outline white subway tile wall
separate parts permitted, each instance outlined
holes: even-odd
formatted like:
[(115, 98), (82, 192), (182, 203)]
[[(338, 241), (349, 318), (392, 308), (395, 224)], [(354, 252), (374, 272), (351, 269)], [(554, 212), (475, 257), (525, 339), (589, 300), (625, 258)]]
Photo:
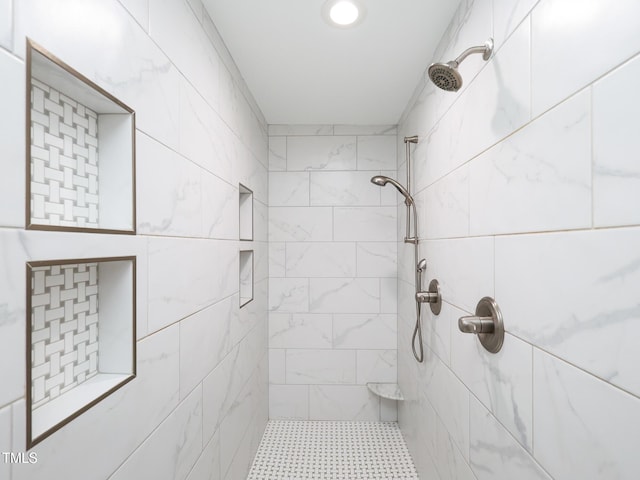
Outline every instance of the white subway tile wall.
[[(459, 68), (465, 83), (456, 95), (439, 90), (429, 82), (419, 84), (398, 125), (398, 149), (403, 136), (419, 135), (413, 165), (420, 222), (421, 253), (427, 260), (427, 277), (440, 279), (444, 303), (441, 315), (424, 314), (425, 363), (417, 364), (408, 348), (398, 348), (398, 379), (406, 399), (398, 408), (399, 422), (422, 478), (570, 480), (576, 478), (635, 478), (640, 468), (636, 452), (640, 439), (634, 426), (640, 413), (637, 337), (640, 314), (637, 291), (640, 260), (640, 210), (638, 206), (638, 94), (632, 86), (640, 81), (638, 5), (633, 2), (538, 0), (463, 0), (432, 60), (447, 60), (492, 35), (497, 43), (493, 58), (487, 63), (470, 58)], [(474, 312), (476, 303), (485, 295), (495, 297), (503, 312), (506, 332), (503, 349), (497, 355), (486, 352), (475, 336), (459, 332), (456, 319)], [(412, 256), (398, 242), (398, 338), (407, 338), (414, 328)], [(403, 235), (405, 218), (402, 206), (398, 209), (398, 240)], [(398, 174), (403, 179), (407, 164), (399, 157)]]
[(372, 176), (382, 174), (395, 177), (397, 166), (395, 126), (270, 125), (269, 130), (270, 169), (269, 178), (270, 203), (269, 208), (269, 311), (270, 386), (270, 419), (342, 420), (393, 420), (397, 418), (395, 401), (383, 402), (366, 388), (366, 382), (397, 382), (397, 213), (398, 195), (393, 187), (381, 188), (369, 182)]
[[(268, 166), (268, 127), (200, 0), (108, 0), (85, 5), (35, 0), (16, 2), (0, 0), (0, 101), (3, 113), (0, 117), (0, 245), (2, 253), (0, 277), (0, 451), (26, 451), (25, 365), (26, 261), (137, 255), (137, 377), (37, 445), (38, 463), (31, 465), (0, 463), (0, 478), (11, 480), (106, 478), (123, 479), (147, 477), (170, 480), (210, 478), (234, 480), (246, 477), (268, 418), (268, 248), (267, 244)], [(136, 111), (137, 235), (25, 231), (25, 45), (27, 36)], [(254, 242), (243, 242), (242, 248), (255, 251), (254, 301), (239, 311), (238, 183), (254, 190)], [(34, 92), (34, 138), (45, 147), (48, 129), (57, 128), (53, 114), (70, 108), (67, 100), (42, 84)], [(76, 210), (75, 220), (86, 218), (85, 227), (97, 219)], [(71, 105), (80, 115), (82, 106)]]

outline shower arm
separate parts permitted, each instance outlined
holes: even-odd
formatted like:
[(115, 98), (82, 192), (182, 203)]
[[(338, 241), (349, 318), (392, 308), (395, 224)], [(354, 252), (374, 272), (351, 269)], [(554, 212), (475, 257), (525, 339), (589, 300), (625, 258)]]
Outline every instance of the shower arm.
[(458, 67), (460, 63), (470, 55), (475, 54), (483, 54), (483, 58), (486, 62), (489, 58), (493, 49), (493, 42), (490, 38), (484, 45), (471, 47), (467, 49), (463, 52), (454, 60), (449, 63), (456, 68)]

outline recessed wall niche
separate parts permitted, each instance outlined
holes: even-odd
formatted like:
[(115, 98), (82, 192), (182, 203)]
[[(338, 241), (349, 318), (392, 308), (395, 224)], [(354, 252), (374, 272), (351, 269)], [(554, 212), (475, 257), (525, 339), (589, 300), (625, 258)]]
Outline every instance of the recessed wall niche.
[(239, 252), (239, 286), (240, 308), (241, 308), (253, 300), (253, 291), (254, 265), (253, 250), (243, 250)]
[(239, 184), (239, 239), (242, 240), (253, 241), (253, 191), (241, 184)]
[(136, 256), (27, 262), (27, 449), (32, 447), (134, 378), (136, 374), (136, 331), (135, 308)]
[(27, 49), (26, 162), (26, 229), (78, 231), (109, 233), (135, 234), (135, 147), (134, 140), (135, 124), (134, 111), (116, 98), (32, 41), (27, 40)]

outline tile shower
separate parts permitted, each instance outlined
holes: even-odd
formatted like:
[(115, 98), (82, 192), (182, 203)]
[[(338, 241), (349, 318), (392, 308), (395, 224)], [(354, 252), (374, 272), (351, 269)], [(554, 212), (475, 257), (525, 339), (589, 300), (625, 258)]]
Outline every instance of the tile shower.
[[(44, 0), (0, 1), (0, 106), (12, 115), (0, 115), (0, 242), (2, 254), (0, 289), (0, 452), (25, 451), (25, 263), (31, 260), (136, 256), (137, 378), (37, 445), (37, 465), (0, 463), (0, 479), (86, 478), (88, 469), (98, 479), (241, 479), (247, 476), (269, 417), (269, 435), (286, 437), (277, 422), (322, 421), (397, 420), (421, 479), (523, 479), (635, 478), (638, 471), (639, 424), (637, 263), (640, 232), (637, 115), (640, 97), (634, 87), (640, 77), (638, 7), (631, 2), (544, 0), (463, 0), (432, 60), (441, 61), (492, 36), (497, 47), (488, 64), (475, 57), (465, 61), (463, 90), (453, 95), (420, 80), (397, 126), (268, 125), (199, 0), (113, 0), (55, 5)], [(137, 235), (25, 231), (25, 37), (41, 43), (136, 111)], [(393, 190), (369, 185), (373, 173), (405, 178), (402, 136), (421, 137), (412, 155), (422, 254), (428, 261), (426, 276), (441, 281), (444, 303), (440, 316), (423, 311), (425, 362), (417, 365), (409, 349), (413, 318), (413, 262), (411, 249), (403, 243), (404, 209)], [(488, 355), (473, 336), (457, 331), (457, 318), (470, 313), (484, 295), (496, 297), (503, 311), (507, 332), (502, 352)], [(239, 184), (253, 191), (253, 240), (239, 241)], [(253, 300), (240, 308), (240, 251), (253, 251)], [(396, 406), (369, 393), (367, 381), (398, 382), (406, 399)], [(91, 223), (91, 192), (80, 207)], [(37, 217), (47, 210), (45, 198), (38, 201)], [(50, 111), (69, 108), (50, 102)], [(60, 35), (61, 24), (73, 34)]]

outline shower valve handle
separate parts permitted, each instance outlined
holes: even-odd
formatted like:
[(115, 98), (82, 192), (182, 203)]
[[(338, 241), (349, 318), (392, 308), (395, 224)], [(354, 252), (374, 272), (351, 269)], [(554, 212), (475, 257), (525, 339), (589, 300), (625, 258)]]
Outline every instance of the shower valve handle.
[(460, 332), (476, 334), (480, 342), (485, 349), (492, 353), (497, 353), (502, 347), (504, 339), (504, 324), (501, 310), (493, 298), (489, 297), (483, 297), (477, 304), (474, 316), (464, 316), (459, 318), (458, 325)]
[(437, 302), (439, 298), (439, 294), (426, 291), (418, 291), (420, 292), (416, 292), (415, 297), (417, 302), (422, 303), (435, 303)]
[(438, 280), (434, 279), (430, 282), (428, 291), (417, 291), (415, 295), (415, 299), (418, 304), (423, 303), (429, 303), (432, 313), (439, 316), (441, 310), (442, 304), (442, 298), (439, 284)]
[(458, 322), (459, 330), (465, 333), (472, 333), (476, 334), (483, 333), (492, 333), (494, 330), (494, 322), (493, 317), (465, 316), (459, 318)]

